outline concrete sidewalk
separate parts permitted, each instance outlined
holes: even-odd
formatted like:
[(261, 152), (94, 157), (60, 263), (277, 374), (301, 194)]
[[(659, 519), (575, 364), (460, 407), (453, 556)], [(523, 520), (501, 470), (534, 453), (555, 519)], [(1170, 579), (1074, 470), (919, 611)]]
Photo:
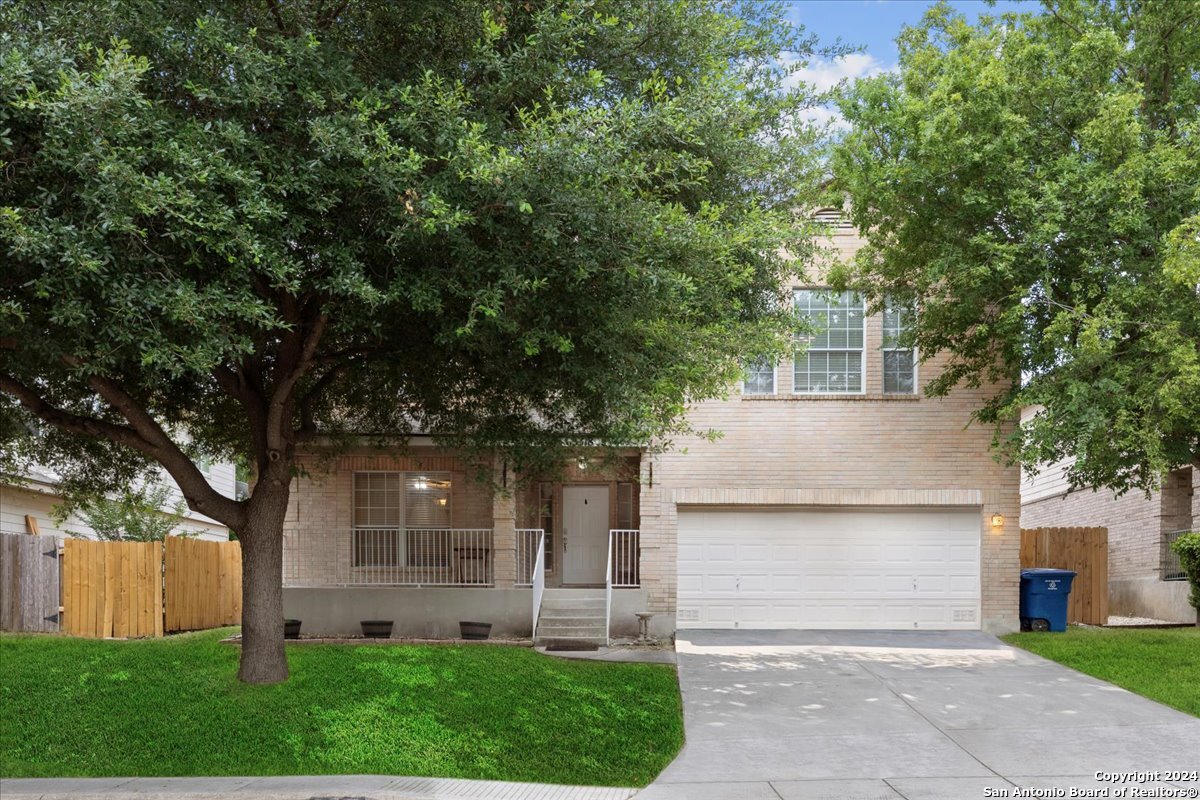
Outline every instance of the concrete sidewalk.
[(61, 778), (0, 780), (0, 796), (7, 800), (57, 800), (85, 800), (89, 798), (108, 800), (149, 800), (153, 798), (176, 800), (216, 800), (222, 797), (243, 800), (626, 800), (636, 793), (636, 789), (448, 779), (362, 775), (338, 776), (167, 778)]

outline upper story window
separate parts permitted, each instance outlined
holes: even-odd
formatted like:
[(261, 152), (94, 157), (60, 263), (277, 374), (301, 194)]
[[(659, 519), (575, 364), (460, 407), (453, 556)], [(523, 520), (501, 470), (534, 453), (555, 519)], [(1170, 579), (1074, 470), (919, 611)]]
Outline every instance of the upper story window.
[(746, 368), (746, 375), (743, 385), (743, 395), (769, 395), (775, 393), (775, 365), (767, 359), (759, 359), (748, 364)]
[(894, 304), (889, 301), (885, 307), (883, 315), (883, 392), (893, 394), (912, 394), (916, 391), (914, 350), (903, 343), (903, 336), (908, 332), (913, 320), (914, 311)]
[(862, 298), (854, 292), (839, 293), (818, 289), (797, 289), (795, 293), (795, 309), (798, 314), (808, 318), (816, 330), (803, 352), (797, 351), (794, 363), (794, 392), (807, 394), (860, 393), (864, 392), (864, 342), (865, 310)]

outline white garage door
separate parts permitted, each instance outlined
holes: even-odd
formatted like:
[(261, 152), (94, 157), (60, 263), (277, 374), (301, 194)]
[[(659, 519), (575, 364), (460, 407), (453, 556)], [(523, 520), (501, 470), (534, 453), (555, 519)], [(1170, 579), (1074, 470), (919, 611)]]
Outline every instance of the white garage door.
[(678, 628), (974, 629), (979, 627), (980, 573), (980, 512), (939, 510), (887, 511), (861, 509), (840, 511), (681, 511), (678, 516)]

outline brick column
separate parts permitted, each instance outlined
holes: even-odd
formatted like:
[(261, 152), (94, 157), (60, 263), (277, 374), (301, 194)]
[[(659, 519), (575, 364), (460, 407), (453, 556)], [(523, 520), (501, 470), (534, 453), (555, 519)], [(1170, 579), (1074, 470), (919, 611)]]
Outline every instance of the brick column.
[(640, 463), (640, 497), (639, 506), (640, 528), (640, 567), (641, 585), (647, 592), (648, 610), (661, 614), (675, 612), (676, 553), (674, 536), (670, 532), (672, 528), (673, 507), (669, 508), (669, 497), (664, 497), (665, 491), (660, 483), (651, 479), (657, 465), (658, 456), (644, 451)]
[(502, 459), (496, 458), (494, 470), (493, 507), (493, 555), (494, 583), (497, 588), (512, 588), (516, 577), (516, 510), (515, 477)]

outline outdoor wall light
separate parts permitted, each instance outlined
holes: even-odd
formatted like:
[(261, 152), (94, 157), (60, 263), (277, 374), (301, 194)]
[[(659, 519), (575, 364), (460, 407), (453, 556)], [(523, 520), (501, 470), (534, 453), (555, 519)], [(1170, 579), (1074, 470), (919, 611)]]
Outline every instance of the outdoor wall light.
[(993, 527), (1002, 527), (1004, 523), (1004, 515), (997, 513), (991, 516), (991, 523)]

